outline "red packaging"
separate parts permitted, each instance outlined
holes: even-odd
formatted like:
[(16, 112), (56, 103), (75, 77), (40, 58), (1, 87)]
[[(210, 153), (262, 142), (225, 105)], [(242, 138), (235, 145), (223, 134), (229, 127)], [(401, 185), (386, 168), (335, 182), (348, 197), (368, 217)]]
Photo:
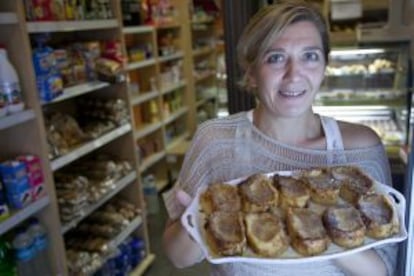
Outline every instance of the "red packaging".
[(25, 156), (21, 156), (17, 157), (17, 160), (24, 163), (26, 167), (26, 171), (31, 189), (32, 195), (32, 200), (36, 200), (46, 194), (46, 189), (45, 189), (43, 173), (42, 171), (41, 164), (39, 157), (32, 155), (23, 155)]
[(50, 21), (54, 20), (52, 10), (53, 0), (28, 0), (28, 2), (31, 2), (31, 6), (33, 11), (32, 16), (34, 17), (33, 20), (38, 21)]

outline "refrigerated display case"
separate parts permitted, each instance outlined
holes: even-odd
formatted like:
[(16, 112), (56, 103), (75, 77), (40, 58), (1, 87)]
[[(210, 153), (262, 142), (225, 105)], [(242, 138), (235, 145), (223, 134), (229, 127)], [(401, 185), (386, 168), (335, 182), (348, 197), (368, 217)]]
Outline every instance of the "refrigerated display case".
[[(320, 91), (315, 98), (314, 107), (315, 112), (325, 115), (332, 116), (340, 120), (362, 123), (374, 129), (382, 139), (390, 159), (399, 159), (399, 150), (406, 141), (408, 131), (406, 121), (408, 104), (407, 106), (408, 55), (408, 47), (400, 45), (386, 48), (369, 48), (333, 49), (330, 54), (330, 59)], [(398, 167), (400, 163), (393, 161), (392, 166), (398, 166), (392, 169), (403, 171), (404, 167)]]

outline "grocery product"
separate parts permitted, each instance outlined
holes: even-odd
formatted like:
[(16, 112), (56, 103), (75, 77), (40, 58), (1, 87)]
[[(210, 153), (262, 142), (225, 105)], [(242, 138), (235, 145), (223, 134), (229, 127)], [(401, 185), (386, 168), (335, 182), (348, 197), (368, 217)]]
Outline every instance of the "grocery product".
[(35, 218), (31, 218), (28, 222), (29, 224), (26, 232), (30, 235), (33, 240), (33, 244), (34, 258), (35, 259), (34, 264), (35, 265), (34, 269), (37, 275), (47, 276), (52, 275), (49, 268), (49, 264), (47, 254), (48, 239), (46, 230), (43, 226), (39, 221), (39, 220)]
[(35, 252), (33, 249), (33, 241), (32, 237), (28, 234), (24, 228), (19, 228), (16, 230), (16, 234), (12, 242), (13, 247), (15, 254), (15, 258), (17, 265), (17, 271), (19, 276), (32, 276), (36, 275), (33, 269), (35, 266)]
[(12, 253), (10, 245), (8, 242), (1, 238), (0, 241), (0, 275), (5, 276), (12, 276), (16, 275), (16, 269), (15, 264), (12, 257)]
[(18, 76), (13, 66), (8, 59), (7, 52), (4, 48), (0, 47), (0, 98), (5, 99), (5, 106), (2, 107), (0, 102), (0, 116), (9, 113), (14, 113), (23, 110), (24, 106), (22, 99), (21, 90)]

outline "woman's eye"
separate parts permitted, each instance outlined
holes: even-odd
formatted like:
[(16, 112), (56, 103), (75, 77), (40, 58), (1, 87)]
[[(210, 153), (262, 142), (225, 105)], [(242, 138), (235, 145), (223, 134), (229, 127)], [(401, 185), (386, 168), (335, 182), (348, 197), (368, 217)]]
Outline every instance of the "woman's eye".
[(284, 55), (282, 54), (273, 54), (269, 55), (266, 59), (266, 62), (269, 63), (283, 63), (285, 60), (286, 59)]
[(320, 57), (318, 53), (316, 52), (305, 52), (303, 56), (303, 59), (306, 61), (319, 61), (320, 59)]

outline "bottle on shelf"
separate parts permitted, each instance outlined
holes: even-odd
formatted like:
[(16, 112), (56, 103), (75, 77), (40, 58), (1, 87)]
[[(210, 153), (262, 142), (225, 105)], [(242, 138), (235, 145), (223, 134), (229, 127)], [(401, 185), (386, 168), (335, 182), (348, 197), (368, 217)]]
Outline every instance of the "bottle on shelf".
[(16, 270), (14, 261), (13, 261), (11, 248), (9, 243), (2, 239), (0, 239), (0, 275), (5, 276), (12, 276), (16, 275)]
[(0, 99), (0, 116), (21, 111), (24, 107), (24, 102), (23, 104), (22, 98), (19, 80), (18, 76), (15, 69), (9, 60), (6, 49), (0, 45)]
[(32, 237), (33, 241), (33, 246), (35, 262), (35, 266), (34, 268), (37, 274), (38, 275), (47, 276), (52, 275), (49, 268), (48, 263), (47, 249), (48, 243), (47, 231), (39, 221), (37, 218), (31, 218), (28, 223), (29, 223), (27, 230), (28, 234)]
[(157, 214), (159, 210), (158, 196), (158, 192), (156, 186), (156, 180), (154, 175), (150, 174), (143, 179), (143, 186), (144, 196), (147, 207), (147, 213), (150, 214)]
[(28, 234), (24, 228), (16, 228), (16, 234), (12, 242), (12, 244), (15, 254), (15, 258), (17, 266), (17, 274), (20, 276), (32, 276), (37, 275), (33, 269), (35, 267), (35, 253), (33, 249), (33, 241), (32, 237)]

